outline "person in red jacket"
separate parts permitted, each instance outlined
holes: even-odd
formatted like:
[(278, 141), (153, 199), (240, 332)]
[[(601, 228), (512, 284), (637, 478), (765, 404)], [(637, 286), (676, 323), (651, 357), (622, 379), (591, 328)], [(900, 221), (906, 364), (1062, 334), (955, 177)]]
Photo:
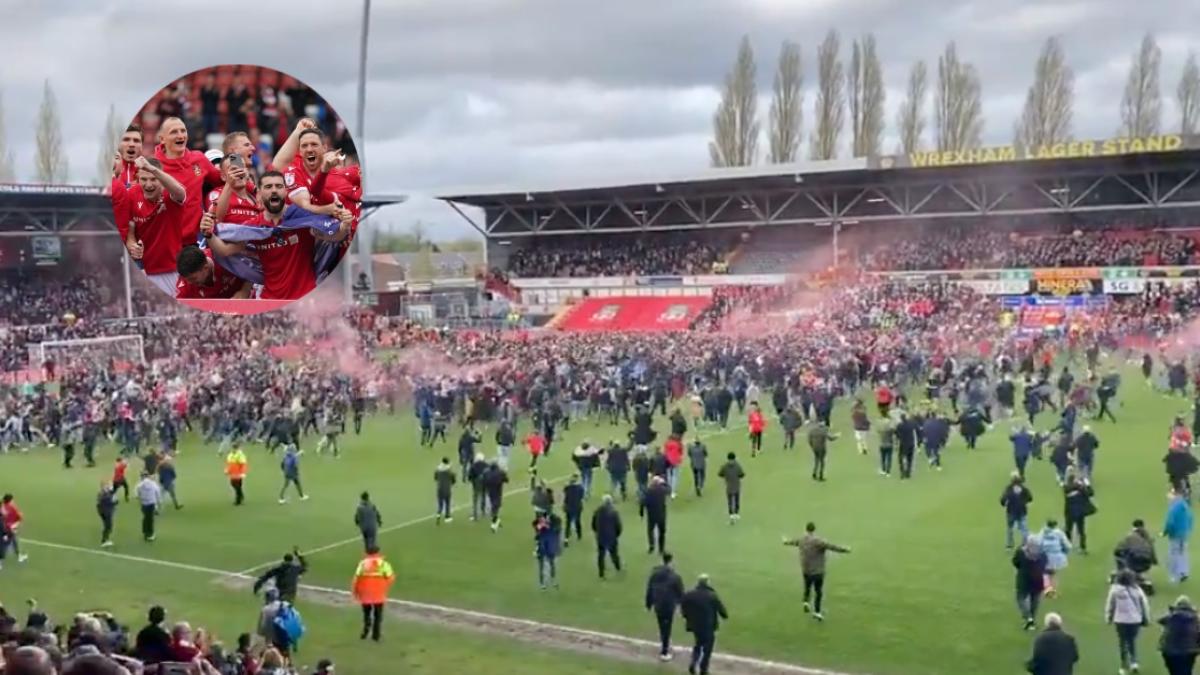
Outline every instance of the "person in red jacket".
[(878, 409), (881, 417), (887, 417), (889, 413), (890, 407), (893, 401), (893, 392), (888, 386), (886, 382), (881, 382), (875, 392)]
[(533, 469), (536, 465), (539, 458), (544, 452), (545, 448), (545, 439), (536, 431), (531, 431), (524, 442), (530, 453), (531, 457), (531, 461), (530, 468)]
[(2, 517), (7, 529), (10, 533), (10, 542), (13, 552), (17, 554), (19, 563), (23, 563), (27, 560), (28, 556), (21, 553), (19, 546), (18, 532), (20, 526), (23, 521), (23, 515), (16, 503), (12, 494), (5, 494), (0, 502), (0, 517)]
[(672, 500), (676, 497), (679, 469), (682, 463), (684, 454), (684, 447), (681, 438), (676, 435), (671, 435), (664, 444), (663, 449), (667, 464), (667, 481), (671, 491)]
[(749, 432), (751, 445), (751, 456), (755, 457), (761, 452), (762, 444), (762, 436), (765, 429), (766, 423), (765, 419), (757, 403), (751, 403), (751, 408), (748, 417)]

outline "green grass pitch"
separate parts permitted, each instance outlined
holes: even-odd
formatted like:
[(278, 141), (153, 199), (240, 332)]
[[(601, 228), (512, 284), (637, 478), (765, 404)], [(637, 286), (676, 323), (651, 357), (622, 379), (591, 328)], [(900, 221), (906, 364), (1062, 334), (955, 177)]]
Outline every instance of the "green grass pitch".
[[(812, 483), (807, 447), (784, 453), (777, 423), (767, 429), (764, 456), (751, 460), (740, 418), (725, 434), (706, 433), (713, 465), (735, 450), (746, 469), (741, 522), (728, 525), (721, 483), (713, 478), (703, 498), (694, 497), (688, 471), (670, 508), (668, 543), (689, 586), (701, 571), (709, 574), (732, 614), (718, 636), (717, 650), (853, 673), (880, 675), (1006, 675), (1022, 671), (1032, 635), (1022, 631), (1013, 595), (1013, 573), (1003, 542), (1004, 516), (997, 501), (1013, 464), (1003, 421), (971, 453), (956, 434), (944, 456), (945, 470), (935, 474), (921, 459), (911, 482), (879, 477), (875, 457), (855, 453), (844, 400), (837, 408), (834, 429), (844, 433), (832, 446), (825, 484)], [(246, 506), (235, 508), (216, 450), (187, 435), (178, 464), (182, 512), (165, 508), (155, 544), (142, 543), (136, 506), (119, 507), (113, 553), (236, 572), (273, 562), (294, 544), (312, 551), (307, 584), (346, 589), (361, 551), (352, 517), (359, 491), (370, 490), (386, 521), (380, 544), (398, 572), (393, 596), (654, 640), (654, 621), (641, 606), (646, 575), (658, 558), (647, 555), (644, 530), (632, 501), (621, 505), (626, 531), (621, 543), (626, 573), (599, 583), (590, 532), (559, 561), (560, 590), (537, 590), (528, 493), (506, 496), (501, 532), (494, 534), (459, 510), (453, 523), (435, 526), (432, 471), (440, 456), (455, 457), (454, 440), (432, 450), (418, 447), (416, 424), (406, 409), (401, 417), (369, 417), (362, 436), (344, 435), (342, 459), (313, 455), (311, 438), (301, 465), (311, 500), (280, 505), (278, 459), (251, 445)], [(34, 596), (60, 621), (80, 609), (111, 608), (136, 631), (149, 604), (164, 604), (171, 616), (209, 627), (227, 641), (252, 628), (259, 604), (249, 592), (221, 583), (211, 574), (32, 543), (43, 542), (99, 550), (94, 498), (99, 482), (110, 474), (114, 446), (107, 445), (98, 468), (62, 470), (57, 451), (43, 449), (0, 457), (5, 490), (15, 492), (27, 519), (21, 532), (30, 560), (19, 566), (11, 556), (0, 574), (0, 598), (12, 610)], [(1091, 557), (1073, 556), (1059, 583), (1061, 596), (1042, 605), (1061, 614), (1081, 645), (1081, 674), (1116, 671), (1117, 639), (1102, 617), (1112, 547), (1137, 516), (1157, 530), (1167, 505), (1161, 461), (1170, 420), (1191, 402), (1151, 393), (1131, 371), (1120, 395), (1119, 424), (1092, 423), (1101, 440), (1095, 476), (1097, 515), (1089, 520)], [(359, 646), (357, 613), (349, 609), (299, 602), (309, 627), (299, 662), (332, 656), (346, 673), (377, 672), (381, 658), (395, 664), (394, 672), (441, 673), (477, 667), (488, 673), (659, 673), (650, 653), (645, 667), (438, 627), (391, 621), (381, 645)], [(815, 520), (826, 538), (854, 548), (850, 555), (831, 557), (826, 590), (826, 623), (817, 624), (800, 612), (801, 584), (796, 550), (781, 546), (780, 535), (798, 534), (807, 520)], [(584, 438), (601, 443), (627, 429), (586, 422), (572, 425), (540, 472), (551, 480), (571, 473), (568, 450)], [(1030, 466), (1031, 528), (1061, 514), (1063, 501), (1048, 463)], [(1141, 637), (1143, 673), (1165, 673), (1155, 652), (1158, 629), (1150, 628)], [(1179, 592), (1158, 568), (1152, 576), (1161, 591), (1151, 602), (1156, 616)], [(515, 452), (510, 490), (528, 486), (527, 455)], [(455, 507), (469, 505), (469, 489), (457, 487)], [(596, 486), (607, 490), (607, 476), (600, 474)], [(688, 640), (678, 622), (676, 643)]]

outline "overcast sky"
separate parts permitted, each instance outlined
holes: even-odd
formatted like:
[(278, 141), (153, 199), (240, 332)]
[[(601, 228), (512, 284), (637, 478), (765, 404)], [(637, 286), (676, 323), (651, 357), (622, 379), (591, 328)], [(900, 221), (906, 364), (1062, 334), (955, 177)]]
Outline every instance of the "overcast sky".
[[(811, 131), (816, 45), (830, 26), (841, 30), (844, 44), (864, 30), (876, 33), (888, 88), (885, 149), (895, 148), (894, 121), (909, 64), (925, 58), (935, 73), (936, 58), (948, 40), (957, 39), (961, 58), (977, 65), (983, 82), (986, 143), (1009, 143), (1040, 44), (1048, 35), (1060, 34), (1077, 77), (1074, 134), (1081, 139), (1111, 137), (1119, 126), (1118, 103), (1130, 59), (1145, 31), (1155, 32), (1163, 51), (1162, 85), (1166, 128), (1177, 125), (1174, 92), (1188, 49), (1200, 49), (1200, 1), (1159, 0), (1143, 6), (1120, 0), (606, 0), (374, 0), (369, 52), (365, 156), (367, 192), (410, 194), (411, 203), (379, 212), (380, 222), (402, 228), (423, 219), (440, 239), (473, 232), (449, 209), (429, 197), (447, 188), (513, 186), (612, 180), (624, 174), (701, 170), (708, 164), (707, 144), (719, 86), (743, 33), (751, 37), (759, 64), (760, 112), (766, 113), (774, 61), (782, 39), (801, 43), (806, 79), (805, 135)], [(112, 103), (122, 116), (131, 116), (152, 93), (181, 74), (218, 63), (249, 63), (273, 67), (301, 79), (321, 93), (348, 120), (354, 120), (360, 9), (354, 0), (154, 0), (0, 0), (0, 82), (8, 140), (21, 179), (32, 179), (34, 123), (43, 80), (49, 78), (59, 100), (73, 183), (92, 182), (105, 114)]]

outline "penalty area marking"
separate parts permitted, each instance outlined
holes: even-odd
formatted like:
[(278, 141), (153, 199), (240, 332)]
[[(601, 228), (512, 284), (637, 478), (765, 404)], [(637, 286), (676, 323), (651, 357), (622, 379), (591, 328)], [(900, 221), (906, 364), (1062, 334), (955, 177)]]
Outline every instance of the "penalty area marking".
[[(630, 661), (642, 661), (644, 655), (656, 654), (659, 646), (656, 642), (610, 633), (595, 631), (453, 607), (389, 598), (388, 605), (403, 612), (407, 618), (429, 624), (441, 624), (456, 629), (488, 633), (494, 635), (503, 633), (514, 639), (578, 653), (597, 653)], [(220, 578), (228, 578), (251, 581), (252, 577), (244, 573), (120, 553), (112, 551), (23, 538), (21, 543), (204, 574)], [(714, 653), (712, 660), (724, 670), (757, 675), (777, 674), (802, 675), (852, 675), (845, 672), (806, 667), (774, 661), (724, 653)], [(299, 589), (312, 593), (352, 601), (350, 591), (300, 583)], [(676, 665), (686, 662), (690, 654), (690, 648), (675, 646)]]

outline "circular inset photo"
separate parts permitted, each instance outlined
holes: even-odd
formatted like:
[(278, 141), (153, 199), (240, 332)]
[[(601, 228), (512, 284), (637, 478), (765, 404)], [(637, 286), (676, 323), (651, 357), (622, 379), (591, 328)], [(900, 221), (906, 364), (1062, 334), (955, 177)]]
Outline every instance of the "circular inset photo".
[(363, 194), (362, 176), (354, 143), (343, 120), (324, 99), (297, 79), (270, 68), (248, 65), (220, 65), (187, 74), (155, 93), (123, 131), (113, 161), (112, 202), (115, 224), (131, 261), (157, 289), (191, 306), (218, 312), (256, 313), (277, 308), (308, 295), (337, 268), (357, 230)]

